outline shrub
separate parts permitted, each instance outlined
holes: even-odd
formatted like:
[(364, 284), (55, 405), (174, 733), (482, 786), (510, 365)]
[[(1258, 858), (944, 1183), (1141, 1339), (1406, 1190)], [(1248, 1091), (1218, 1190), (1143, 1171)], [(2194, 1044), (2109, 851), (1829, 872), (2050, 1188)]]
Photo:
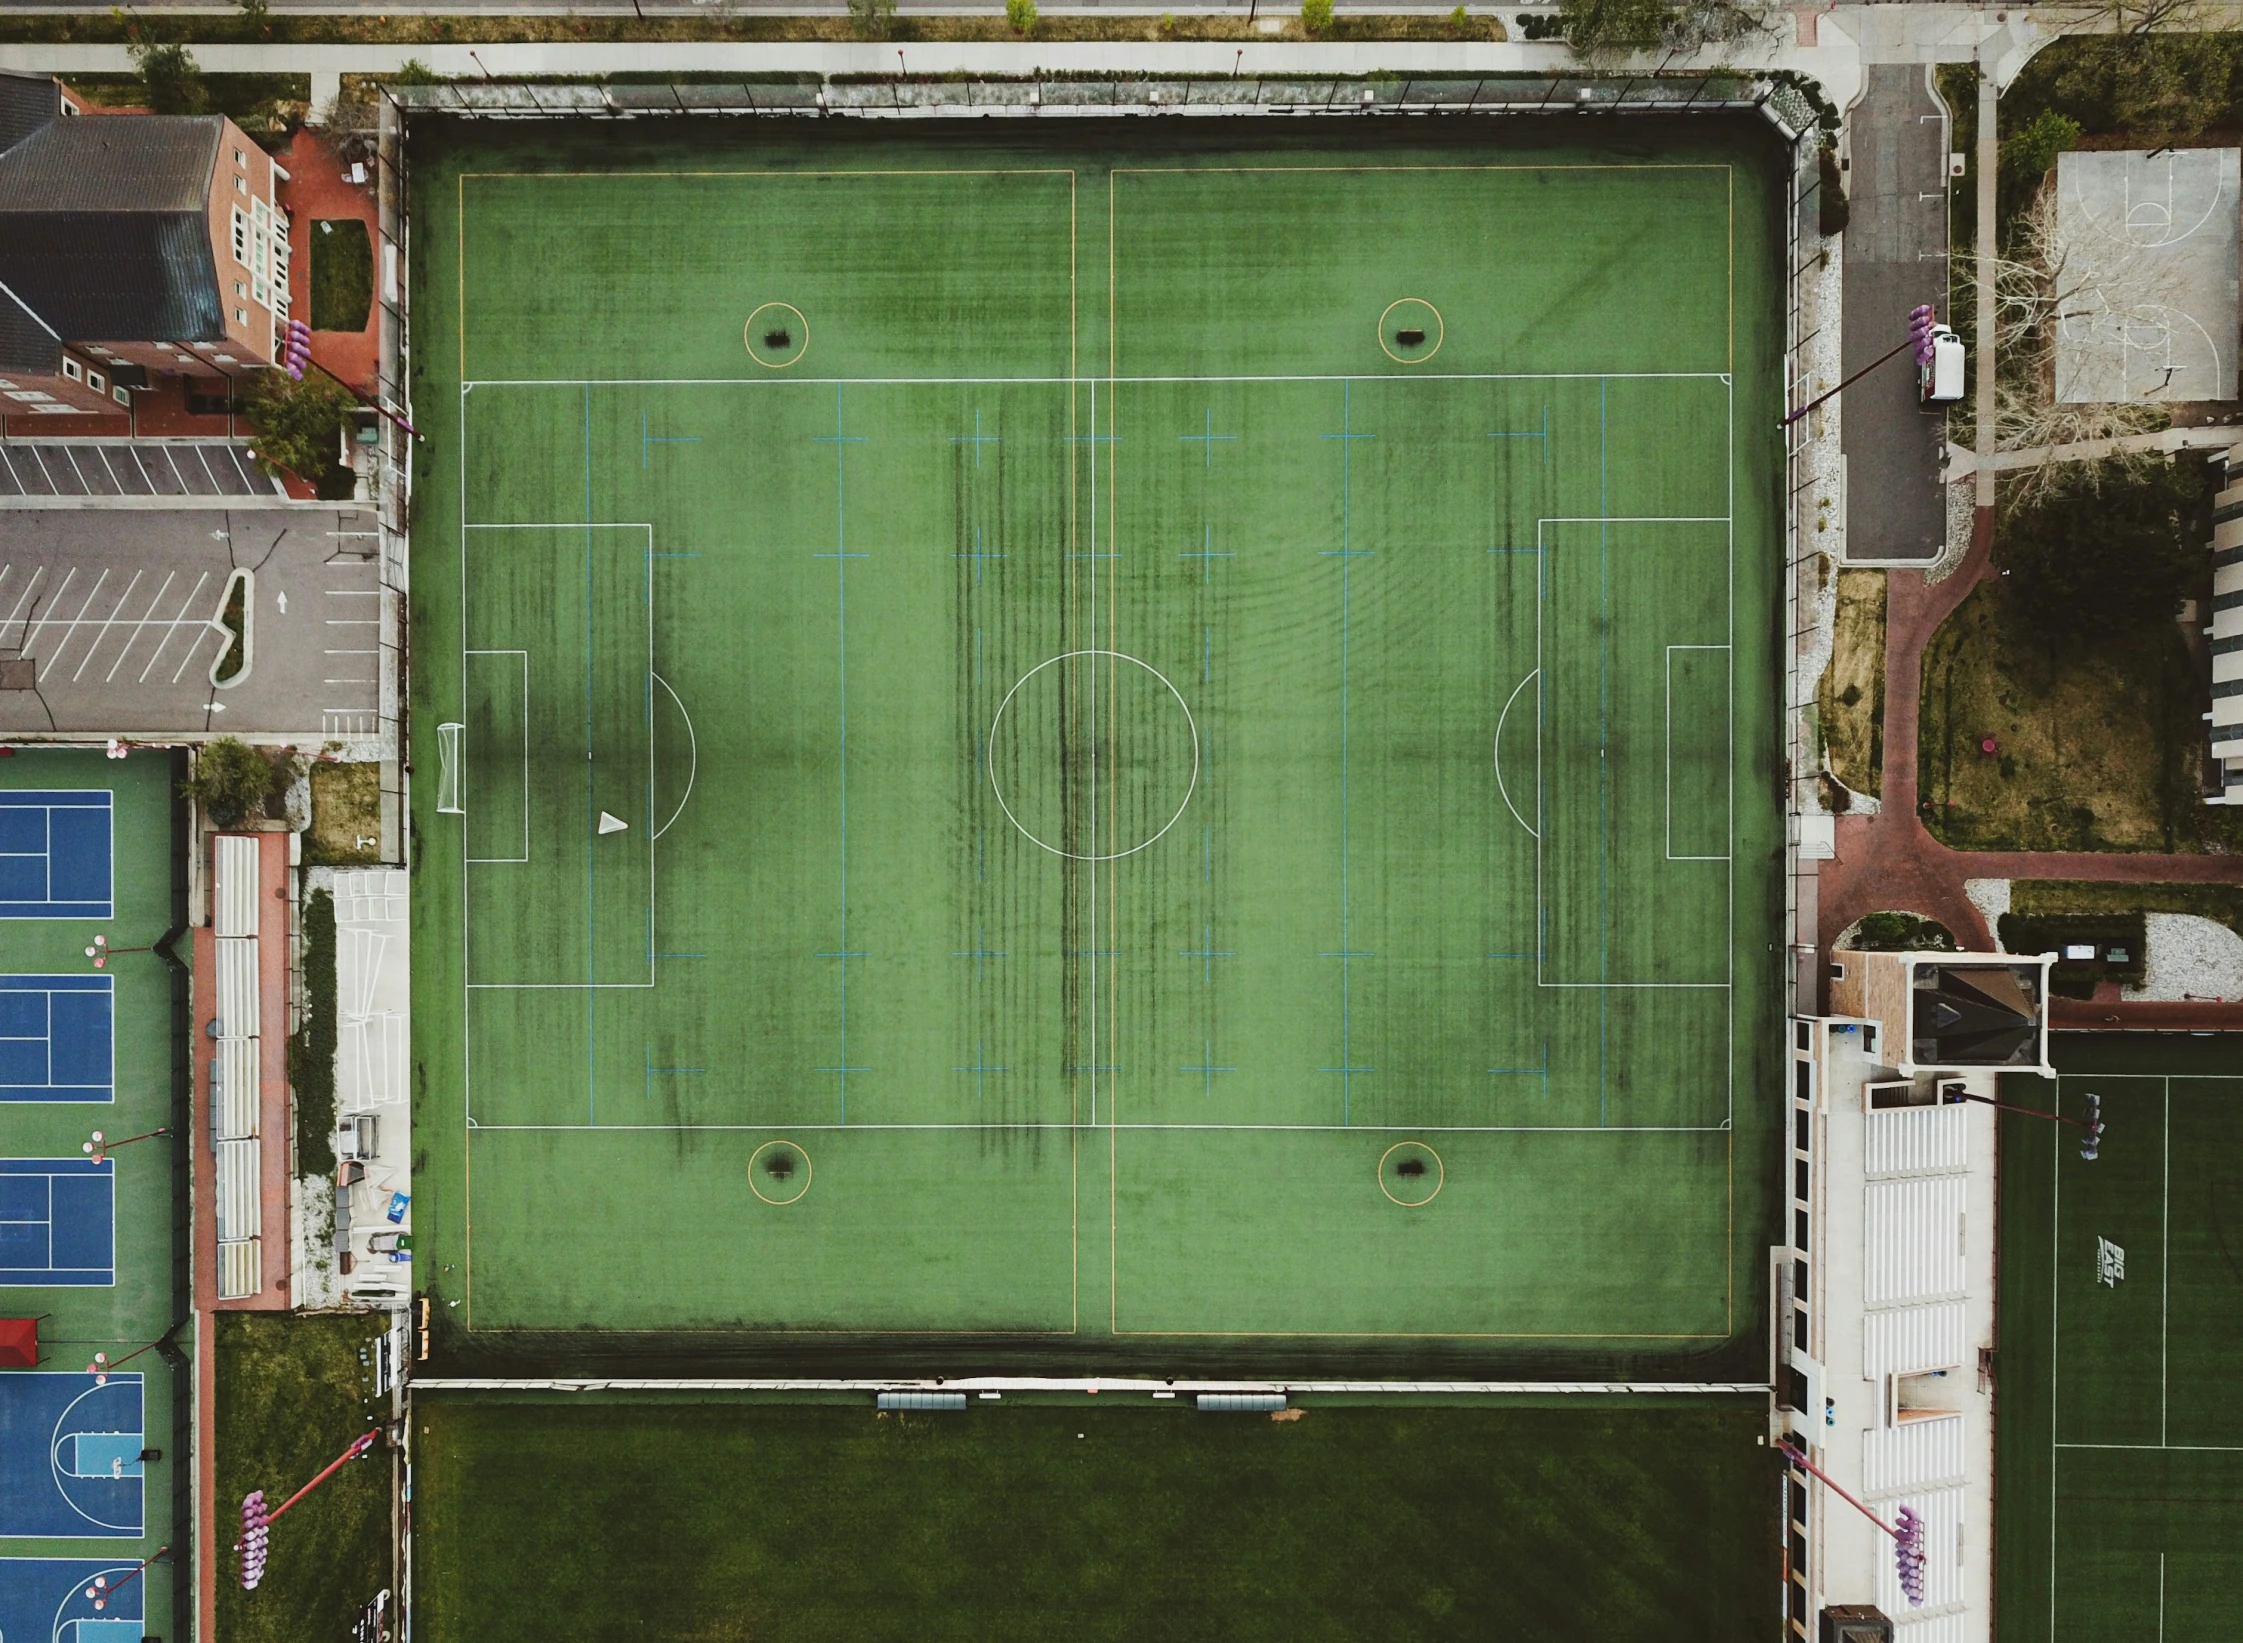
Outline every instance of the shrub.
[(896, 13), (896, 0), (848, 0), (848, 11), (853, 24), (860, 36), (870, 39), (884, 38), (892, 27)]
[(2006, 187), (2026, 194), (2037, 187), (2061, 153), (2076, 146), (2083, 131), (2079, 123), (2063, 114), (2045, 107), (2026, 123), (2001, 138), (2000, 147), (2001, 181)]
[(2002, 521), (1997, 557), (2010, 575), (2008, 589), (2030, 621), (2048, 638), (2085, 642), (2137, 632), (2171, 620), (2203, 572), (2205, 555), (2198, 518), (2206, 493), (2205, 469), (2194, 459), (2136, 463), (2110, 460), (2069, 465), (2032, 500)]
[(314, 486), (324, 498), (335, 485), (336, 478), (349, 479), (339, 460), (339, 446), (355, 400), (345, 387), (317, 371), (298, 382), (277, 369), (253, 375), (246, 395), (248, 411), (257, 429), (256, 458), (268, 474), (289, 473)]
[(1469, 26), (1468, 12), (1465, 6), (1461, 4), (1454, 8), (1449, 18), (1449, 27), (1452, 34), (1461, 36), (1466, 32)]
[(200, 805), (212, 823), (222, 828), (236, 826), (253, 811), (262, 815), (285, 789), (285, 770), (236, 737), (219, 737), (205, 745), (196, 761), (192, 775), (181, 786), (181, 793)]
[(149, 108), (158, 115), (197, 115), (204, 112), (210, 100), (198, 66), (186, 46), (175, 43), (157, 43), (143, 38), (132, 41), (127, 50), (145, 85)]
[(335, 918), (331, 893), (316, 889), (305, 902), (302, 918), (305, 1011), (301, 1027), (289, 1037), (287, 1053), (288, 1080), (295, 1106), (297, 1137), (297, 1172), (302, 1176), (332, 1175), (337, 1163), (333, 1150), (333, 1133), (336, 1127), (335, 1059), (337, 1044), (337, 980)]
[(1559, 31), (1576, 52), (1585, 56), (1651, 45), (1659, 41), (1673, 15), (1665, 0), (1560, 0)]
[(1333, 19), (1333, 0), (1303, 0), (1301, 18), (1304, 29), (1310, 35), (1321, 35), (1330, 29)]
[(1834, 148), (1824, 147), (1819, 154), (1818, 225), (1821, 235), (1828, 237), (1843, 232), (1850, 220), (1850, 203), (1845, 191), (1844, 178)]
[(1038, 20), (1038, 10), (1035, 0), (1006, 0), (1005, 12), (1008, 24), (1015, 34), (1026, 37), (1034, 30)]
[(1956, 944), (1950, 931), (1942, 923), (1904, 912), (1887, 911), (1865, 915), (1855, 927), (1853, 947), (1865, 951), (1956, 951)]

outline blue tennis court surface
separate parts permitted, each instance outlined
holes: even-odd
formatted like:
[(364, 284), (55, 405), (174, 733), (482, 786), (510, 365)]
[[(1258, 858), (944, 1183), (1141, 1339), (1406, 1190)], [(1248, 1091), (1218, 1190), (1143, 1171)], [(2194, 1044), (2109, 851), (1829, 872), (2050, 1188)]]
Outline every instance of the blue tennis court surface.
[[(136, 1537), (144, 1532), (142, 1452), (145, 1446), (142, 1377), (136, 1373), (110, 1373), (105, 1381), (87, 1373), (33, 1371), (0, 1375), (0, 1537), (101, 1538)], [(15, 1643), (16, 1631), (0, 1626), (0, 1639)]]
[(112, 918), (112, 792), (105, 790), (0, 790), (0, 919)]
[[(138, 1643), (144, 1633), (146, 1571), (128, 1581), (138, 1559), (117, 1562), (77, 1559), (0, 1558), (0, 1639), (7, 1643)], [(109, 1589), (103, 1608), (96, 1611), (91, 1591), (97, 1579), (105, 1579)]]
[(114, 979), (106, 974), (88, 975), (0, 975), (0, 1101), (107, 1102), (113, 1100), (112, 1012)]
[(90, 1159), (0, 1159), (0, 1286), (108, 1286), (114, 1284), (114, 1161)]

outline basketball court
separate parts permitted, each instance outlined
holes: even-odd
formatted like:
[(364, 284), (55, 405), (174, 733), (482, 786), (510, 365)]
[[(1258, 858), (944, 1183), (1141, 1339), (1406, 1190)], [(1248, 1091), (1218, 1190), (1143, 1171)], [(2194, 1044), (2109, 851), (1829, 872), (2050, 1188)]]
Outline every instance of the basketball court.
[(1525, 136), (1052, 139), (718, 138), (631, 150), (483, 134), (418, 162), (416, 353), (431, 374), (415, 548), (415, 1017), (422, 1261), (447, 1322), (467, 1329), (1132, 1338), (1156, 1354), (1193, 1338), (1697, 1353), (1759, 1328), (1782, 848), (1776, 772), (1778, 223), (1758, 143), (1676, 127), (1656, 162)]
[(0, 1557), (0, 1636), (30, 1643), (137, 1643), (145, 1635), (144, 1610), (146, 1575), (137, 1569), (138, 1559), (110, 1562), (79, 1558), (34, 1558)]
[(137, 1538), (144, 1532), (142, 1496), (145, 1448), (142, 1377), (135, 1372), (108, 1375), (35, 1371), (0, 1376), (0, 1537)]

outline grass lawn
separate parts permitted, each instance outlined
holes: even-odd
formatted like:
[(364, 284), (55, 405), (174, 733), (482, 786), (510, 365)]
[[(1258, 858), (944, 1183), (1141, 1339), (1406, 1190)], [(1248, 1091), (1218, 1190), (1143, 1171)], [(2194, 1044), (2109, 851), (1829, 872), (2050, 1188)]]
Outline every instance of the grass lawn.
[(575, 1637), (719, 1640), (1167, 1639), (1730, 1638), (1763, 1635), (1779, 1580), (1776, 1477), (1758, 1404), (1708, 1399), (1653, 1407), (1311, 1407), (1292, 1420), (1198, 1414), (1189, 1406), (986, 1405), (961, 1414), (879, 1416), (860, 1406), (472, 1402), (424, 1396), (415, 1406), (415, 1636), (424, 1643), (547, 1643), (563, 1615)]
[(1834, 649), (1818, 691), (1818, 719), (1824, 735), (1826, 768), (1851, 790), (1873, 797), (1881, 795), (1882, 737), (1886, 635), (1886, 573), (1881, 570), (1838, 570)]
[(2212, 919), (2243, 935), (2243, 886), (2222, 884), (2130, 884), (2093, 881), (2023, 880), (2011, 884), (2012, 911), (2033, 915), (2161, 913), (2185, 914)]
[[(372, 762), (313, 762), (310, 767), (311, 816), (304, 842), (304, 860), (307, 865), (357, 866), (377, 864), (380, 859), (380, 764)], [(360, 839), (372, 838), (375, 842), (361, 847)]]
[[(1921, 791), (1932, 807), (1925, 820), (1936, 838), (1956, 849), (2084, 850), (2190, 852), (2236, 839), (2243, 822), (2202, 803), (2199, 785), (2206, 690), (2176, 625), (2116, 636), (2093, 649), (2053, 650), (2027, 626), (1996, 580), (1981, 584), (1948, 619), (1925, 649), (1919, 751)], [(1999, 744), (1994, 756), (1980, 751), (1987, 736)]]
[[(330, 1463), (356, 1436), (388, 1417), (388, 1398), (375, 1401), (369, 1353), (385, 1322), (377, 1317), (220, 1312), (216, 1320), (216, 1473), (221, 1535), (230, 1546), (242, 1496), (260, 1487), (276, 1506)], [(309, 1639), (346, 1637), (358, 1609), (394, 1580), (390, 1526), (391, 1465), (380, 1449), (338, 1473), (273, 1528), (267, 1574), (256, 1592), (242, 1591), (232, 1555), (221, 1549), (217, 1615), (219, 1635), (231, 1643), (303, 1643)]]
[(372, 299), (372, 258), (367, 226), (360, 220), (348, 218), (316, 221), (308, 238), (311, 250), (311, 324), (315, 330), (362, 332), (369, 321)]

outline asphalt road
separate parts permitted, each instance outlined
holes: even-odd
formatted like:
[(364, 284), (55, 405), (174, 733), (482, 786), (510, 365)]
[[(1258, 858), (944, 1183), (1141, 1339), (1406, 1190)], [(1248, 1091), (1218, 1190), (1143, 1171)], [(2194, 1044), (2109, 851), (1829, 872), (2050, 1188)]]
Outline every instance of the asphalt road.
[[(1908, 311), (1927, 302), (1947, 319), (1947, 125), (1927, 86), (1927, 68), (1921, 64), (1879, 64), (1866, 67), (1864, 96), (1851, 112), (1850, 219), (1844, 238), (1843, 370), (1850, 376), (1906, 337)], [(1920, 407), (1914, 365), (1905, 354), (1845, 391), (1841, 444), (1846, 460), (1846, 557), (1849, 562), (1925, 561), (1938, 557), (1946, 537), (1945, 500), (1938, 476), (1945, 418)]]

